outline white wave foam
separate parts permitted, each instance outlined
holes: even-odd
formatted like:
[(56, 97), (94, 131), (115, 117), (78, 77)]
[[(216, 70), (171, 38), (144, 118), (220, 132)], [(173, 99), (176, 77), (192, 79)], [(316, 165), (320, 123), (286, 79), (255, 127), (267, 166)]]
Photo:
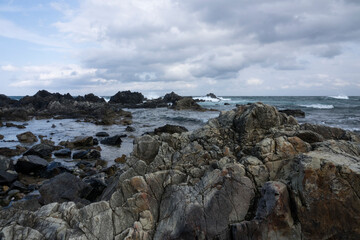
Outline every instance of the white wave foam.
[(340, 95), (336, 96), (328, 96), (331, 98), (338, 99), (347, 100), (350, 98), (348, 96), (344, 95)]
[(145, 96), (148, 100), (157, 99), (160, 97), (160, 96), (154, 93), (148, 93), (150, 94), (146, 94)]
[(316, 104), (311, 104), (309, 105), (300, 105), (300, 106), (309, 108), (324, 109), (332, 109), (335, 107), (332, 105)]
[(232, 99), (219, 97), (215, 98), (211, 98), (211, 97), (206, 96), (204, 97), (193, 97), (194, 100), (202, 100), (206, 102), (216, 102), (225, 101), (229, 101)]

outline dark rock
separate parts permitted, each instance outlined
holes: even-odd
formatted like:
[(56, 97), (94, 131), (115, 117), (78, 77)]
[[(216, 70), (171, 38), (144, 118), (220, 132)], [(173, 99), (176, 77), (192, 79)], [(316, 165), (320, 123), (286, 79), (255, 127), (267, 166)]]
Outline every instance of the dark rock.
[(0, 140), (3, 140), (4, 138), (4, 136), (0, 134)]
[(125, 130), (125, 131), (129, 132), (133, 132), (137, 130), (133, 127), (129, 126), (127, 126)]
[(315, 132), (307, 130), (301, 130), (295, 135), (304, 141), (310, 143), (321, 142), (325, 140), (323, 136)]
[(180, 96), (173, 92), (166, 94), (163, 99), (166, 103), (171, 103), (173, 104), (178, 101), (182, 99), (183, 97)]
[(331, 127), (323, 125), (318, 125), (307, 123), (305, 123), (301, 125), (301, 130), (309, 130), (311, 131), (319, 134), (326, 140), (334, 139), (335, 140), (342, 140), (355, 141), (360, 142), (360, 138), (358, 135), (348, 131), (339, 128)]
[(224, 105), (231, 105), (228, 103), (224, 103)]
[(6, 185), (10, 184), (15, 181), (18, 177), (18, 174), (14, 171), (10, 171), (10, 170), (8, 171), (0, 170), (0, 184), (2, 185)]
[(154, 132), (155, 134), (160, 135), (162, 133), (167, 133), (171, 134), (178, 133), (186, 132), (188, 131), (185, 127), (181, 126), (166, 124), (166, 125), (155, 129)]
[(38, 156), (34, 155), (27, 155), (17, 160), (17, 162), (15, 165), (15, 169), (16, 171), (21, 173), (28, 174), (33, 173), (38, 174), (46, 168), (48, 164), (48, 162), (44, 159)]
[(138, 104), (143, 102), (145, 98), (144, 97), (141, 93), (137, 92), (125, 91), (120, 92), (120, 90), (118, 93), (111, 97), (109, 103), (115, 104), (113, 103), (124, 104)]
[(89, 201), (85, 199), (92, 190), (92, 187), (73, 175), (69, 173), (62, 173), (43, 184), (39, 190), (41, 197), (40, 202), (43, 204), (48, 204), (54, 202), (58, 202), (58, 203), (71, 201), (78, 202), (85, 204), (89, 204)]
[(57, 157), (71, 157), (71, 155), (72, 151), (70, 149), (66, 148), (65, 149), (61, 149), (54, 152), (54, 155)]
[(15, 127), (19, 129), (22, 129), (27, 128), (23, 125), (19, 125), (12, 123), (7, 122), (5, 126), (8, 127)]
[(3, 156), (0, 155), (0, 170), (6, 171), (12, 168), (13, 167), (12, 160), (10, 158)]
[(23, 183), (19, 181), (16, 181), (11, 184), (11, 189), (16, 189), (20, 190), (24, 192), (24, 191), (28, 191), (28, 189)]
[(7, 107), (17, 103), (17, 101), (10, 98), (3, 94), (0, 94), (0, 107)]
[(126, 161), (126, 156), (124, 153), (122, 156), (115, 159), (114, 161), (117, 163), (119, 163), (124, 164)]
[(16, 135), (17, 139), (18, 137), (19, 142), (26, 143), (33, 143), (38, 141), (38, 138), (31, 132), (30, 131), (20, 134)]
[(301, 111), (303, 110), (295, 109), (286, 109), (284, 110), (279, 110), (279, 112), (284, 113), (289, 116), (291, 115), (291, 116), (303, 118), (305, 117), (305, 112)]
[(52, 153), (55, 149), (55, 147), (50, 145), (44, 144), (37, 144), (32, 147), (27, 151), (23, 154), (26, 156), (27, 155), (36, 155), (42, 158), (48, 159), (51, 158), (52, 154)]
[(176, 110), (188, 110), (201, 111), (205, 111), (207, 110), (203, 108), (198, 104), (197, 104), (195, 100), (190, 97), (185, 97), (175, 102), (171, 108), (175, 109)]
[(105, 180), (106, 176), (106, 174), (104, 173), (100, 173), (89, 177), (84, 178), (83, 181), (88, 184), (92, 187), (92, 191), (90, 192), (86, 198), (87, 199), (91, 201), (93, 201), (97, 200), (97, 198), (101, 196), (102, 192), (106, 189), (107, 185)]
[(97, 135), (95, 136), (100, 137), (107, 137), (110, 135), (106, 132), (99, 132), (95, 134)]
[(107, 102), (103, 99), (105, 98), (102, 98), (98, 97), (91, 93), (89, 94), (88, 94), (84, 96), (84, 100), (90, 102), (103, 103)]
[(206, 95), (207, 97), (214, 98), (216, 99), (217, 97), (215, 94), (211, 93), (210, 93)]
[(89, 136), (85, 136), (87, 137), (79, 137), (75, 138), (75, 140), (73, 142), (74, 147), (77, 148), (90, 147), (94, 145), (93, 137)]
[(40, 177), (45, 178), (51, 178), (65, 172), (71, 172), (68, 169), (59, 162), (51, 162), (46, 168), (44, 171), (40, 172)]
[(56, 128), (56, 125), (54, 124), (52, 124), (51, 128)]
[(92, 149), (88, 150), (83, 150), (77, 151), (73, 153), (73, 159), (97, 159), (101, 157), (101, 155), (99, 151)]
[(100, 141), (101, 144), (116, 146), (120, 146), (122, 142), (121, 138), (128, 136), (126, 135), (114, 135), (116, 136), (108, 137)]
[(0, 150), (0, 155), (8, 157), (12, 157), (22, 154), (22, 152), (17, 149), (12, 149), (4, 147), (1, 147)]

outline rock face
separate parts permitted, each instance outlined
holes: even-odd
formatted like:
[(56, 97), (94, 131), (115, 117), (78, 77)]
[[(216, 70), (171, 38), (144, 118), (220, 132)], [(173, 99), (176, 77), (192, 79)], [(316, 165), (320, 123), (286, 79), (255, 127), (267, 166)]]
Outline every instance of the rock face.
[(123, 92), (118, 92), (118, 93), (111, 97), (109, 103), (128, 104), (138, 104), (143, 102), (144, 101), (144, 97), (141, 93), (137, 92), (125, 91), (121, 91)]
[(197, 104), (195, 100), (190, 97), (185, 97), (187, 98), (183, 98), (175, 102), (172, 106), (173, 109), (178, 110), (190, 110), (201, 111), (205, 111), (204, 107), (203, 109), (199, 104)]
[[(44, 239), (250, 239), (360, 239), (360, 143), (352, 132), (314, 125), (300, 126), (294, 118), (278, 111), (273, 107), (260, 103), (240, 106), (234, 110), (221, 113), (219, 117), (211, 120), (202, 128), (192, 132), (172, 133), (162, 133), (158, 135), (145, 135), (135, 139), (133, 153), (123, 161), (123, 168), (106, 184), (100, 176), (82, 181), (73, 176), (59, 175), (41, 187), (40, 191), (45, 205), (35, 212), (9, 208), (0, 211), (0, 236), (6, 240), (16, 236), (20, 239), (33, 238)], [(102, 201), (87, 204), (95, 199)], [(93, 197), (101, 193), (101, 199)]]
[(279, 112), (284, 113), (289, 116), (292, 115), (290, 116), (304, 118), (305, 116), (305, 112), (301, 111), (303, 110), (295, 109), (287, 109), (283, 110), (279, 110)]

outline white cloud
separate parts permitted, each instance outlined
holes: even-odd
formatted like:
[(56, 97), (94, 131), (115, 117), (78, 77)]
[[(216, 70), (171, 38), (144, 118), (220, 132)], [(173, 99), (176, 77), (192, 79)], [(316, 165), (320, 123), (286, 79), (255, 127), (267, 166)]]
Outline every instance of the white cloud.
[(18, 68), (10, 64), (6, 65), (1, 66), (1, 70), (6, 71), (13, 72), (18, 70)]
[(260, 79), (256, 78), (251, 78), (246, 80), (246, 84), (250, 86), (257, 86), (262, 85), (264, 81)]

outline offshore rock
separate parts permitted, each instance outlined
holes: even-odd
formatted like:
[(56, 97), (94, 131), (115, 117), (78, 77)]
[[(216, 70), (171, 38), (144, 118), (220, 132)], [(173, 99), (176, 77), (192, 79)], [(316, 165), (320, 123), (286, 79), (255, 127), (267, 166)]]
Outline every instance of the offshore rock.
[(16, 135), (17, 139), (18, 137), (19, 142), (28, 143), (33, 143), (38, 141), (37, 137), (31, 132), (27, 131), (29, 132), (27, 132), (20, 134)]
[(154, 132), (155, 134), (160, 135), (162, 133), (167, 133), (172, 134), (177, 133), (188, 132), (188, 131), (185, 127), (181, 126), (166, 124), (166, 125), (155, 129)]
[(177, 101), (173, 104), (171, 108), (175, 109), (176, 110), (188, 110), (201, 111), (205, 111), (207, 110), (203, 108), (198, 104), (196, 102), (193, 98), (189, 97), (185, 97)]
[(111, 97), (109, 103), (114, 104), (116, 103), (121, 104), (138, 104), (143, 102), (145, 98), (144, 97), (141, 93), (137, 92), (125, 91), (120, 92), (120, 90), (118, 93)]

